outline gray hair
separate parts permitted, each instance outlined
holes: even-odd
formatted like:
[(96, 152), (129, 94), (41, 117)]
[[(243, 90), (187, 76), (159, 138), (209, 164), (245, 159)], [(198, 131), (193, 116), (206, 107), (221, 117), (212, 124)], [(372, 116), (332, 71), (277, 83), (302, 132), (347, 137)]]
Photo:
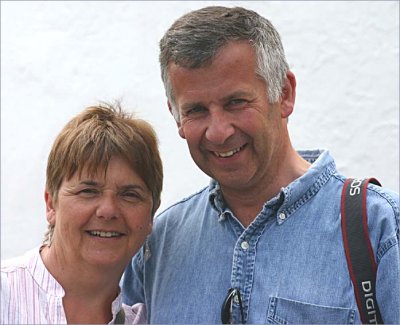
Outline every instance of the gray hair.
[(270, 21), (253, 11), (238, 7), (230, 8), (219, 6), (210, 6), (187, 13), (173, 23), (160, 41), (160, 53), (159, 58), (161, 69), (161, 74), (167, 97), (171, 104), (174, 117), (179, 122), (179, 114), (174, 99), (173, 91), (168, 74), (168, 64), (172, 62), (182, 67), (192, 69), (201, 67), (211, 63), (218, 50), (230, 42), (246, 40), (254, 46), (256, 52), (257, 66), (257, 74), (266, 81), (269, 100), (272, 104), (278, 101), (282, 93), (282, 88), (289, 68), (279, 34)]

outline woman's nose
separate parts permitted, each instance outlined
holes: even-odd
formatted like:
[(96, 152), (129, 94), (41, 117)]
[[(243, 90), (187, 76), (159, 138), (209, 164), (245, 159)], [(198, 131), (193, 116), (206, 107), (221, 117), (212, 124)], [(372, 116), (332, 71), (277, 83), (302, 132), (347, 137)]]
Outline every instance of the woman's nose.
[(117, 198), (114, 194), (108, 193), (107, 194), (103, 194), (99, 201), (99, 203), (96, 211), (96, 215), (98, 218), (102, 218), (108, 220), (119, 217), (118, 216), (118, 207)]

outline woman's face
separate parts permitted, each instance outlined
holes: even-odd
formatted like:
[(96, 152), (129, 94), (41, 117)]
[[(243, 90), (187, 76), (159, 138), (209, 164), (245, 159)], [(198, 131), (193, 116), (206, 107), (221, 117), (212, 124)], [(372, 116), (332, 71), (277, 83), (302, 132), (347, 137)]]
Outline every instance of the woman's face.
[(139, 250), (152, 228), (152, 218), (151, 213), (153, 205), (152, 195), (144, 182), (125, 160), (114, 156), (110, 161), (106, 171), (101, 169), (91, 178), (85, 169), (80, 177), (76, 174), (69, 180), (64, 180), (61, 185), (57, 200), (53, 200), (49, 193), (46, 193), (47, 215), (48, 222), (55, 225), (51, 249), (67, 263), (85, 263), (101, 266), (119, 266), (124, 267), (135, 253)]

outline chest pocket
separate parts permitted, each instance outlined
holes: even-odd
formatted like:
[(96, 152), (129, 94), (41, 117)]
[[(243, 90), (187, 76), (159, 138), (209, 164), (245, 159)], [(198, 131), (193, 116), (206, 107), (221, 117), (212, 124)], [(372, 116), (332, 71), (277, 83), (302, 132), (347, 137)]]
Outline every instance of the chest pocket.
[(292, 300), (276, 297), (270, 297), (267, 315), (267, 324), (344, 324), (354, 324), (355, 316), (355, 310), (347, 308), (333, 307), (310, 304)]

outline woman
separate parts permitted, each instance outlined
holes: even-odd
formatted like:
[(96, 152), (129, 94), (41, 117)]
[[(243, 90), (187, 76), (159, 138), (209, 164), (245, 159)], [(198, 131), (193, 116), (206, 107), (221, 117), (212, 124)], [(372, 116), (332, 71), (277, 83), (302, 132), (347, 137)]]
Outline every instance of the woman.
[(45, 195), (47, 220), (49, 225), (43, 245), (18, 258), (2, 263), (1, 274), (1, 324), (32, 324), (89, 323), (104, 324), (108, 323), (137, 324), (145, 321), (145, 309), (143, 303), (129, 307), (122, 304), (119, 282), (125, 267), (140, 248), (151, 231), (153, 216), (160, 203), (163, 174), (156, 136), (151, 126), (143, 120), (133, 118), (122, 111), (120, 106), (100, 105), (87, 108), (67, 124), (55, 140), (48, 159)]

